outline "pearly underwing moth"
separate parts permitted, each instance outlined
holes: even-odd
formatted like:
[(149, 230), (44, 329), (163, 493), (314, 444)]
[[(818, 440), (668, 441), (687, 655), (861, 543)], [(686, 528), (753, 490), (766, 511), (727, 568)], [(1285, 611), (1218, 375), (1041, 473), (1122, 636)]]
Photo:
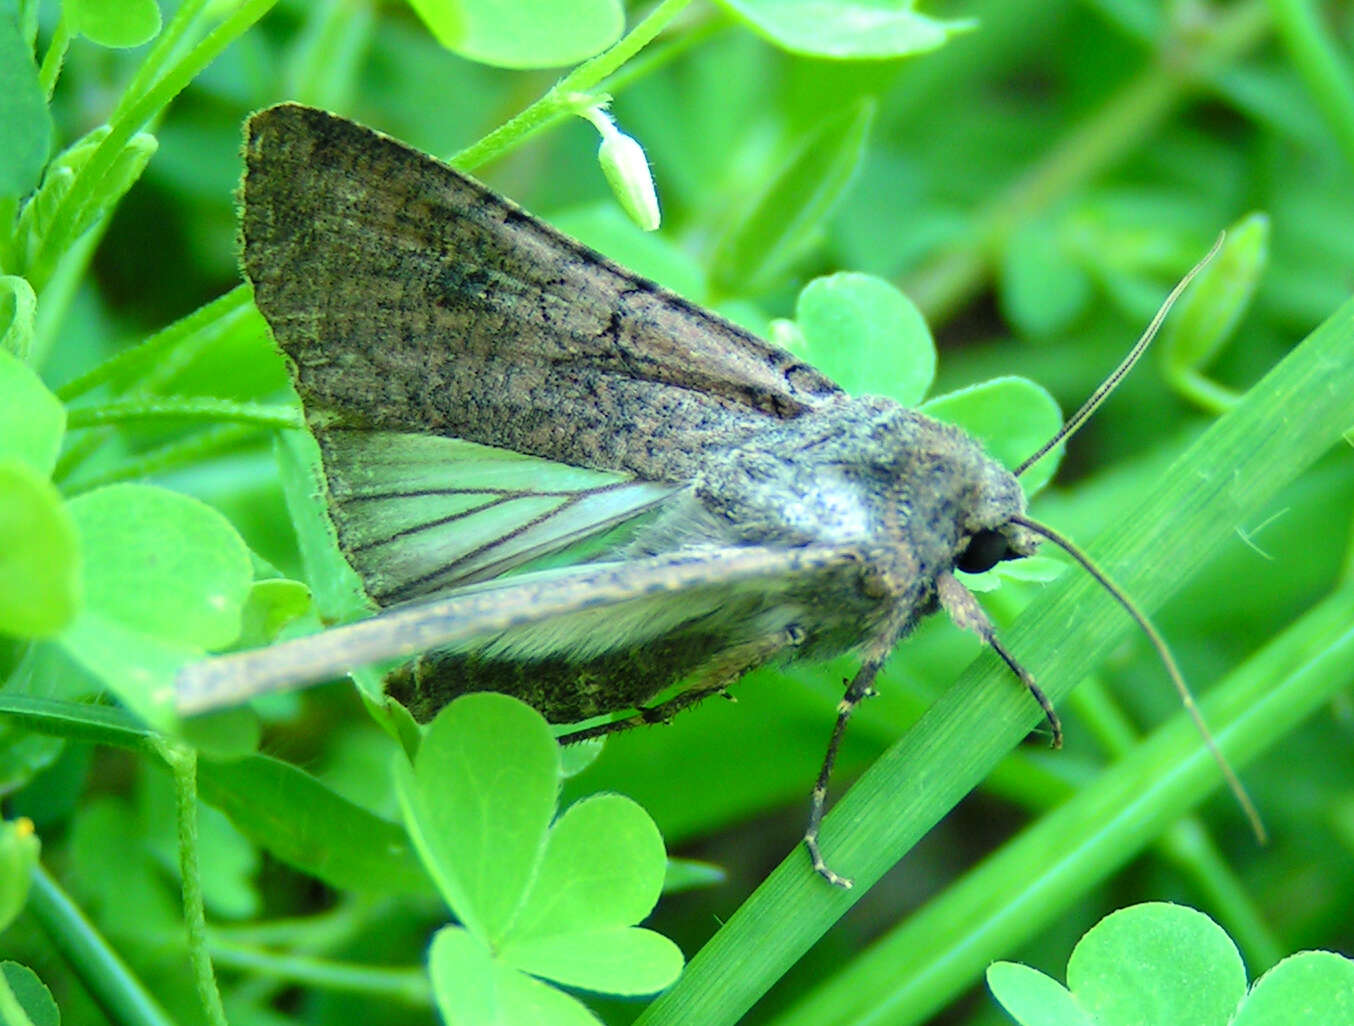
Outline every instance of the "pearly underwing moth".
[(413, 657), (386, 677), (386, 691), (422, 720), (465, 691), (490, 690), (516, 695), (559, 724), (606, 718), (562, 737), (566, 742), (665, 719), (770, 661), (859, 654), (814, 792), (807, 844), (817, 872), (848, 887), (825, 863), (816, 841), (831, 763), (850, 710), (869, 693), (884, 658), (920, 618), (940, 609), (995, 648), (1043, 707), (1057, 742), (1057, 718), (1030, 676), (1001, 645), (981, 608), (955, 575), (1033, 554), (1040, 537), (1066, 541), (1027, 517), (1020, 483), (965, 433), (882, 397), (852, 397), (807, 363), (576, 243), (454, 169), (377, 132), (317, 109), (286, 103), (260, 112), (248, 121), (242, 219), (243, 265), (258, 306), (286, 357), (322, 460), (326, 506), (341, 550), (380, 613), (372, 619), (266, 649), (225, 656), (186, 668), (179, 678), (179, 708), (193, 713), (279, 686), (321, 680), (378, 659)]

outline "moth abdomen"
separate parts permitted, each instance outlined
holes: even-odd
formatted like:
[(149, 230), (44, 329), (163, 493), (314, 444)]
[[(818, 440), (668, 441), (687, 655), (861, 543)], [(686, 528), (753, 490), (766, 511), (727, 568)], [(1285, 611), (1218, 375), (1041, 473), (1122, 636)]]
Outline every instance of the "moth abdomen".
[(660, 693), (709, 662), (725, 645), (723, 638), (700, 632), (660, 638), (631, 648), (607, 652), (581, 660), (569, 654), (530, 659), (513, 659), (486, 655), (482, 652), (436, 651), (424, 654), (387, 675), (386, 690), (422, 722), (431, 719), (440, 708), (466, 692), (493, 691), (514, 696), (534, 707), (552, 723), (575, 723), (607, 714), (640, 708)]

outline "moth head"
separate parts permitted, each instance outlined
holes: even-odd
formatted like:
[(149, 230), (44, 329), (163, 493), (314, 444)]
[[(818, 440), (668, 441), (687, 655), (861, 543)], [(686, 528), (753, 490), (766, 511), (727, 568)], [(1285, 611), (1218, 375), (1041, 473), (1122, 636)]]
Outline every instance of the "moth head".
[(989, 570), (1002, 561), (1024, 558), (1033, 554), (1038, 549), (1039, 537), (1017, 521), (1025, 509), (1024, 493), (1013, 474), (984, 455), (981, 469), (963, 506), (967, 513), (956, 551), (955, 566), (966, 573), (980, 573)]
[(1008, 523), (997, 528), (981, 528), (965, 540), (955, 562), (956, 568), (967, 573), (981, 573), (991, 569), (1002, 561), (1024, 558), (1033, 554), (1037, 546), (1037, 542), (1028, 530), (1015, 524)]

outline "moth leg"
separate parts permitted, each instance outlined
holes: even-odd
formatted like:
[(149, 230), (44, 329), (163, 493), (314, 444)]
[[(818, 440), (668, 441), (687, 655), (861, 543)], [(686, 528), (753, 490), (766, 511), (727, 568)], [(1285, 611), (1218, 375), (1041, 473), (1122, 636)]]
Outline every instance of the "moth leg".
[(840, 744), (848, 721), (857, 706), (864, 700), (878, 694), (872, 685), (883, 662), (871, 660), (861, 667), (849, 684), (845, 693), (838, 705), (836, 721), (823, 762), (811, 793), (810, 817), (803, 839), (810, 854), (814, 871), (835, 886), (849, 890), (853, 885), (852, 879), (840, 876), (826, 865), (819, 843), (820, 826), (825, 811), (828, 785)]
[(635, 727), (667, 722), (678, 712), (703, 700), (713, 694), (721, 693), (728, 697), (726, 689), (747, 673), (786, 649), (802, 641), (802, 632), (793, 626), (768, 636), (738, 645), (721, 652), (696, 672), (687, 687), (666, 701), (651, 707), (639, 707), (633, 715), (560, 736), (557, 740), (564, 745)]
[(1029, 672), (1022, 667), (1000, 642), (990, 621), (975, 598), (952, 574), (947, 572), (937, 577), (937, 592), (942, 606), (956, 626), (976, 633), (1008, 666), (1030, 693), (1043, 712), (1051, 733), (1051, 748), (1061, 748), (1063, 734), (1060, 721), (1050, 701)]

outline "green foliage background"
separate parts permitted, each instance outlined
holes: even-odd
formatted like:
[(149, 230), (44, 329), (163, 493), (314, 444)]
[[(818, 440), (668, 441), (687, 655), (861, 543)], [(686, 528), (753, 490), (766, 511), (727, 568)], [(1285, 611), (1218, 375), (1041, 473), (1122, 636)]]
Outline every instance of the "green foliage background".
[[(699, 957), (658, 1004), (591, 1001), (608, 1022), (735, 1022), (810, 1023), (1000, 1022), (980, 985), (988, 961), (1017, 958), (1059, 976), (1075, 939), (1106, 912), (1148, 898), (1203, 907), (1237, 939), (1252, 977), (1302, 947), (1354, 951), (1354, 710), (1350, 709), (1354, 471), (1341, 432), (1354, 424), (1354, 193), (1354, 14), (1340, 4), (969, 1), (934, 13), (976, 22), (934, 50), (901, 59), (832, 60), (802, 55), (805, 34), (756, 32), (734, 14), (769, 5), (694, 3), (604, 84), (618, 125), (647, 148), (665, 215), (657, 240), (626, 225), (596, 163), (596, 129), (557, 110), (534, 133), (480, 142), (546, 91), (564, 72), (495, 68), (448, 53), (408, 7), (352, 1), (252, 2), (211, 5), (161, 64), (182, 78), (137, 79), (156, 42), (117, 50), (155, 26), (99, 28), (85, 4), (0, 5), (0, 17), (38, 15), (38, 56), (68, 48), (63, 66), (45, 61), (57, 153), (105, 121), (147, 137), (115, 159), (110, 176), (132, 186), (105, 216), (97, 201), (28, 259), (7, 242), (4, 274), (24, 274), (38, 300), (24, 360), (70, 407), (53, 481), (83, 527), (142, 510), (105, 484), (146, 480), (206, 502), (240, 531), (259, 577), (303, 573), (274, 458), (273, 429), (296, 422), (283, 365), (237, 285), (235, 208), (241, 122), (251, 110), (288, 98), (331, 108), (444, 157), (459, 154), (490, 185), (627, 264), (766, 332), (812, 277), (843, 269), (891, 279), (922, 309), (940, 345), (937, 393), (1013, 372), (1044, 384), (1069, 411), (1092, 391), (1219, 230), (1246, 217), (1247, 252), (1185, 335), (1167, 339), (1078, 437), (1033, 513), (1089, 547), (1154, 614), (1259, 807), (1272, 838), (1258, 846), (1187, 723), (1151, 649), (1087, 582), (1007, 580), (984, 598), (1008, 645), (1060, 702), (1069, 742), (1062, 753), (1016, 742), (1038, 715), (993, 658), (937, 617), (902, 646), (849, 732), (833, 791), (874, 766), (827, 825), (825, 844), (863, 884), (845, 896), (810, 875), (797, 839), (842, 682), (852, 664), (762, 672), (668, 726), (614, 737), (594, 764), (566, 784), (565, 801), (606, 788), (634, 797), (658, 821), (670, 853), (723, 866), (722, 884), (667, 895), (648, 924)], [(388, 877), (370, 870), (401, 839), (389, 763), (396, 749), (345, 683), (263, 703), (258, 717), (202, 727), (197, 744), (215, 757), (262, 749), (270, 760), (200, 761), (200, 844), (211, 953), (232, 1023), (431, 1022), (423, 949), (447, 910), (419, 888), (417, 868), (391, 858)], [(0, 638), (0, 758), (7, 818), (30, 817), (42, 842), (42, 875), (0, 946), (51, 988), (65, 1023), (157, 1021), (149, 1011), (98, 1009), (90, 974), (139, 979), (177, 1022), (204, 1016), (189, 978), (175, 857), (175, 789), (162, 770), (192, 748), (75, 703), (104, 687), (78, 648)], [(148, 358), (113, 364), (86, 393), (79, 377), (189, 314)], [(296, 598), (253, 594), (252, 642), (269, 637), (268, 616)], [(131, 565), (100, 580), (131, 603), (143, 585)], [(474, 52), (519, 66), (490, 32)], [(99, 939), (126, 967), (69, 948)], [(340, 843), (324, 827), (341, 820), (364, 828)], [(0, 321), (22, 313), (19, 289), (5, 294)], [(315, 836), (342, 856), (319, 871)], [(69, 899), (94, 926), (63, 917)], [(225, 645), (204, 628), (191, 644)]]

